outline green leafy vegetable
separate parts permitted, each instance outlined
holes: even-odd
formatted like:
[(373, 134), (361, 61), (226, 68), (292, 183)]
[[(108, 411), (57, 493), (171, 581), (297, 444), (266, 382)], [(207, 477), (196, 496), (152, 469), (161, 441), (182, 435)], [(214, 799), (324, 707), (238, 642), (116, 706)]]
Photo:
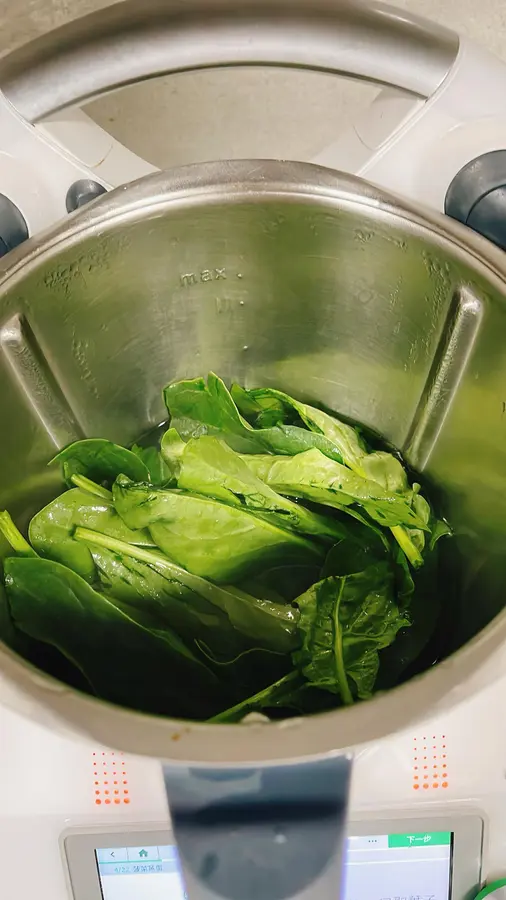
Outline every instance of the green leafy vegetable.
[(321, 435), (327, 440), (318, 448), (337, 461), (342, 461), (354, 471), (361, 475), (366, 475), (361, 465), (361, 460), (368, 453), (357, 430), (349, 425), (326, 413), (313, 407), (295, 400), (283, 392), (268, 388), (249, 391), (238, 391), (237, 386), (233, 386), (231, 393), (241, 412), (241, 403), (246, 413), (245, 394), (264, 409), (269, 408), (271, 420), (278, 426), (296, 413), (311, 432)]
[(339, 453), (323, 435), (311, 432), (301, 426), (280, 423), (268, 428), (254, 429), (240, 413), (223, 381), (211, 372), (206, 383), (202, 378), (185, 381), (176, 382), (167, 386), (164, 391), (164, 399), (171, 418), (171, 425), (183, 439), (187, 440), (191, 437), (198, 437), (207, 434), (223, 437), (232, 449), (245, 453), (271, 452), (290, 455), (302, 452), (313, 447), (324, 449), (334, 458), (341, 459)]
[(404, 524), (420, 529), (427, 528), (426, 524), (403, 496), (390, 491), (378, 484), (356, 475), (348, 468), (327, 457), (318, 450), (313, 449), (292, 457), (260, 455), (243, 455), (242, 458), (251, 470), (264, 482), (279, 493), (298, 497), (346, 511), (349, 506), (357, 503), (375, 522), (388, 527)]
[(257, 477), (244, 461), (224, 443), (215, 437), (204, 436), (189, 441), (180, 457), (180, 469), (178, 477), (178, 487), (188, 492), (198, 493), (220, 500), (229, 505), (242, 507), (281, 527), (329, 541), (339, 540), (347, 534), (345, 527), (335, 519), (323, 516), (310, 511), (277, 493)]
[(175, 562), (197, 575), (222, 583), (246, 578), (259, 568), (265, 568), (281, 562), (313, 562), (321, 558), (321, 551), (309, 541), (238, 508), (200, 496), (177, 491), (165, 490), (148, 485), (136, 484), (121, 475), (113, 487), (115, 508), (130, 528), (148, 528), (154, 543)]
[(400, 458), (381, 449), (371, 452), (360, 430), (332, 415), (271, 388), (249, 390), (234, 384), (230, 390), (215, 374), (166, 386), (164, 393), (171, 427), (158, 426), (129, 449), (98, 438), (76, 442), (56, 456), (69, 488), (32, 518), (26, 539), (7, 512), (0, 513), (5, 591), (0, 590), (0, 638), (16, 653), (77, 688), (110, 701), (157, 714), (219, 722), (234, 722), (255, 711), (274, 717), (304, 715), (367, 699), (375, 690), (385, 690), (434, 662), (441, 608), (439, 539), (450, 531), (445, 521), (438, 521), (419, 484), (412, 484)]
[(138, 612), (121, 608), (119, 604), (93, 590), (82, 578), (59, 563), (40, 559), (9, 558), (5, 563), (5, 583), (13, 621), (25, 633), (34, 639), (53, 645), (83, 673), (97, 695), (114, 702), (155, 712), (188, 717), (212, 714), (212, 707), (220, 702), (221, 689), (213, 672), (189, 650), (175, 633), (164, 626), (156, 629), (144, 625)]
[(295, 705), (304, 679), (314, 688), (339, 696), (344, 704), (352, 704), (356, 698), (364, 700), (371, 697), (379, 670), (379, 652), (390, 646), (400, 630), (409, 626), (409, 620), (399, 612), (394, 599), (394, 579), (387, 563), (378, 563), (358, 573), (337, 577), (331, 576), (315, 584), (297, 600), (300, 616), (298, 627), (301, 634), (302, 647), (293, 653), (295, 671), (212, 718), (212, 722), (223, 723), (239, 720), (249, 712), (280, 706), (289, 707)]
[[(154, 446), (142, 447), (134, 444), (131, 449), (134, 454), (140, 459), (145, 466), (148, 472), (150, 481), (156, 485), (164, 485), (171, 480), (171, 473), (165, 462), (161, 452)], [(140, 480), (146, 480), (145, 478)]]
[(64, 478), (68, 486), (72, 486), (72, 476), (83, 475), (92, 481), (110, 487), (118, 475), (123, 474), (137, 481), (149, 481), (149, 472), (147, 466), (135, 453), (121, 446), (103, 439), (87, 439), (73, 443), (61, 451), (51, 460), (51, 464), (57, 463), (61, 465)]
[(89, 492), (75, 488), (66, 492), (54, 500), (32, 518), (29, 528), (29, 538), (32, 545), (40, 556), (65, 564), (89, 582), (93, 582), (96, 574), (93, 560), (88, 547), (73, 540), (75, 529), (79, 526), (100, 532), (122, 541), (152, 548), (155, 544), (146, 530), (132, 530), (128, 528), (113, 507), (112, 503)]
[[(120, 541), (87, 529), (77, 528), (75, 535), (76, 541), (89, 546), (100, 574), (104, 591), (123, 602), (159, 613), (163, 620), (168, 619), (176, 628), (181, 627), (187, 636), (200, 639), (212, 647), (222, 638), (227, 646), (233, 641), (228, 630), (220, 636), (217, 630), (226, 624), (236, 631), (236, 638), (241, 636), (249, 640), (250, 644), (280, 653), (288, 653), (297, 646), (298, 638), (296, 627), (298, 613), (290, 606), (274, 603), (251, 596), (237, 587), (215, 585), (182, 569), (161, 554), (137, 546), (125, 544)], [(244, 649), (242, 638), (239, 646), (230, 650), (229, 659)]]
[(393, 577), (387, 563), (378, 563), (361, 572), (340, 577), (330, 577), (316, 584), (296, 602), (300, 611), (299, 629), (303, 636), (303, 646), (293, 657), (306, 678), (314, 685), (339, 694), (345, 704), (352, 703), (355, 695), (364, 700), (371, 696), (379, 668), (379, 651), (389, 646), (401, 628), (410, 625), (409, 620), (402, 616), (395, 602)]

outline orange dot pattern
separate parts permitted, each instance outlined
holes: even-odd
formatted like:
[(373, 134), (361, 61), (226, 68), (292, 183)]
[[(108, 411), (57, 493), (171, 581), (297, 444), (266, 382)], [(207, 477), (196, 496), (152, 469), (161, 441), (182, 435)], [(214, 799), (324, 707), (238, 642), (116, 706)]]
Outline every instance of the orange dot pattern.
[(112, 806), (129, 805), (131, 801), (129, 789), (126, 762), (123, 752), (98, 750), (92, 752), (92, 764), (94, 795), (95, 806)]
[(447, 742), (446, 735), (427, 734), (413, 738), (413, 790), (417, 791), (442, 790), (448, 789), (449, 785)]

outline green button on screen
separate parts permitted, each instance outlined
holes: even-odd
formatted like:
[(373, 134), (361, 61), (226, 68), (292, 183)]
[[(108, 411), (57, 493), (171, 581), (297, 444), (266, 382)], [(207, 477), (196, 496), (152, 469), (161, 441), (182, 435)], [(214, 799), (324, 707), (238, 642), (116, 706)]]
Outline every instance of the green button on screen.
[(452, 832), (436, 832), (414, 833), (407, 834), (394, 834), (388, 836), (388, 848), (414, 847), (441, 845), (451, 845)]

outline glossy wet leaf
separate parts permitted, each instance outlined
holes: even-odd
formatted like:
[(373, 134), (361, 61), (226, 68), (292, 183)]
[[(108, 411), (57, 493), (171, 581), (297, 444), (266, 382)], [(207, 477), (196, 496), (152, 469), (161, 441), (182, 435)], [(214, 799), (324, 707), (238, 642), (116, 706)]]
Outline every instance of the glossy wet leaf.
[(345, 526), (331, 517), (312, 512), (273, 490), (255, 475), (245, 462), (221, 440), (210, 436), (203, 436), (198, 439), (191, 439), (185, 447), (180, 459), (178, 486), (185, 491), (206, 495), (230, 505), (244, 508), (283, 528), (288, 529), (332, 543), (348, 535)]
[(255, 572), (282, 563), (317, 562), (323, 555), (319, 547), (310, 541), (259, 518), (244, 510), (198, 495), (135, 484), (121, 476), (113, 487), (115, 509), (130, 528), (148, 528), (153, 541), (172, 560), (194, 574), (221, 583), (232, 582), (246, 578)]
[(109, 441), (97, 438), (78, 441), (73, 443), (61, 451), (52, 459), (50, 464), (59, 464), (62, 469), (63, 476), (68, 486), (72, 486), (72, 475), (83, 475), (93, 481), (110, 487), (118, 475), (123, 474), (137, 481), (149, 481), (149, 472), (147, 466), (136, 454), (121, 446)]
[(145, 466), (148, 472), (150, 481), (156, 485), (164, 485), (170, 480), (171, 474), (166, 464), (160, 451), (155, 446), (141, 447), (135, 444), (130, 449), (141, 461)]
[(246, 453), (271, 452), (290, 455), (302, 452), (313, 447), (325, 448), (328, 453), (336, 458), (341, 459), (336, 449), (322, 434), (312, 432), (306, 429), (302, 422), (300, 426), (280, 423), (271, 427), (256, 429), (241, 415), (224, 382), (211, 372), (206, 382), (201, 378), (172, 383), (165, 388), (164, 397), (166, 405), (171, 417), (171, 425), (185, 441), (206, 434), (222, 437), (236, 451)]
[(95, 578), (95, 566), (88, 547), (73, 540), (76, 527), (83, 527), (100, 532), (122, 541), (148, 547), (155, 545), (147, 530), (133, 530), (128, 528), (115, 510), (113, 503), (77, 488), (66, 492), (51, 502), (32, 518), (29, 527), (29, 538), (32, 545), (39, 555), (66, 565), (91, 583)]
[(395, 601), (393, 574), (387, 563), (378, 563), (359, 573), (337, 577), (329, 577), (314, 585), (296, 601), (300, 612), (299, 627), (302, 638), (302, 648), (294, 654), (295, 664), (312, 684), (338, 694), (344, 703), (349, 704), (356, 698), (367, 699), (373, 692), (379, 667), (379, 652), (393, 643), (399, 630), (409, 625), (409, 620), (400, 613)]
[(158, 552), (125, 544), (108, 536), (78, 528), (75, 539), (89, 548), (98, 571), (103, 591), (122, 602), (143, 610), (173, 627), (186, 639), (203, 641), (213, 652), (232, 658), (249, 647), (265, 648), (280, 653), (289, 653), (297, 646), (298, 636), (296, 627), (298, 612), (284, 603), (278, 604), (250, 595), (239, 587), (227, 585), (219, 586), (211, 583), (182, 569)]
[(410, 500), (356, 474), (346, 467), (327, 457), (318, 450), (313, 449), (292, 457), (261, 455), (243, 455), (242, 459), (259, 478), (279, 493), (304, 499), (346, 511), (348, 507), (355, 505), (361, 508), (372, 520), (385, 527), (408, 525), (421, 529), (426, 528), (426, 524), (412, 507)]

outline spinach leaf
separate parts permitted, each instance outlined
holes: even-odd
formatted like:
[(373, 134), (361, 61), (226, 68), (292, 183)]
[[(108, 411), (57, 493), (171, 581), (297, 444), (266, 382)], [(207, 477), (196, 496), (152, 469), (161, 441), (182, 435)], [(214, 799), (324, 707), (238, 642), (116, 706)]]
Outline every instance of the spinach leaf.
[(136, 481), (149, 481), (149, 472), (147, 466), (135, 453), (121, 446), (104, 439), (86, 439), (73, 443), (58, 453), (51, 461), (50, 465), (56, 463), (61, 465), (64, 479), (69, 487), (73, 485), (72, 476), (77, 475), (84, 475), (92, 481), (110, 487), (118, 475), (124, 474)]
[[(343, 463), (357, 475), (371, 482), (375, 481), (390, 492), (403, 493), (408, 502), (412, 497), (402, 465), (393, 455), (382, 452), (370, 454), (357, 429), (322, 411), (297, 401), (283, 393), (272, 389), (258, 389), (248, 392), (234, 386), (231, 391), (239, 406), (251, 412), (252, 403), (264, 408), (269, 404), (269, 414), (272, 420), (278, 414), (280, 420), (287, 421), (287, 410), (297, 412), (305, 425), (320, 437), (321, 444), (316, 445), (321, 452), (330, 458)], [(403, 523), (397, 524), (386, 521), (381, 523), (392, 529), (392, 533), (413, 566), (418, 568), (423, 562), (422, 556)], [(256, 421), (260, 421), (260, 415)]]
[(157, 488), (153, 486), (133, 483), (121, 475), (113, 486), (114, 505), (118, 513), (130, 528), (148, 528), (153, 541), (172, 560), (194, 574), (221, 583), (232, 582), (246, 578), (259, 569), (279, 564), (315, 562), (322, 558), (322, 552), (317, 545), (258, 517), (244, 510), (202, 496)]
[(410, 490), (406, 472), (401, 463), (396, 457), (391, 454), (381, 451), (377, 451), (369, 454), (363, 457), (360, 464), (366, 478), (379, 484), (389, 491), (402, 494), (410, 493)]
[(243, 455), (242, 459), (258, 477), (277, 492), (305, 499), (346, 511), (348, 507), (357, 504), (375, 521), (383, 526), (410, 525), (419, 529), (427, 529), (426, 523), (420, 518), (408, 499), (358, 475), (345, 466), (327, 457), (316, 448), (292, 457), (261, 455)]
[[(365, 475), (361, 465), (361, 461), (368, 451), (359, 434), (357, 429), (318, 409), (295, 400), (283, 392), (268, 388), (255, 389), (250, 391), (238, 390), (237, 386), (233, 386), (231, 392), (241, 412), (244, 408), (245, 394), (265, 410), (268, 403), (271, 418), (277, 425), (289, 418), (291, 413), (295, 412), (307, 428), (312, 432), (323, 436), (328, 444), (328, 455), (332, 458), (343, 462), (354, 471), (361, 475)], [(321, 445), (322, 452), (327, 452)]]
[(409, 620), (400, 613), (394, 599), (394, 579), (388, 563), (378, 563), (359, 573), (337, 577), (331, 576), (314, 585), (296, 601), (300, 612), (299, 629), (302, 635), (302, 648), (294, 653), (294, 663), (312, 684), (338, 694), (345, 704), (354, 703), (354, 696), (364, 700), (372, 695), (379, 667), (379, 651), (391, 645), (399, 630), (409, 625)]
[(161, 453), (156, 447), (152, 446), (144, 447), (134, 444), (130, 451), (139, 458), (145, 466), (149, 475), (149, 479), (144, 477), (140, 479), (141, 481), (150, 480), (154, 485), (164, 485), (171, 480), (171, 473), (167, 466)]
[(300, 426), (280, 423), (268, 428), (254, 429), (240, 413), (223, 381), (211, 372), (206, 383), (202, 378), (172, 383), (165, 388), (164, 397), (166, 405), (171, 417), (171, 425), (184, 440), (208, 434), (222, 437), (236, 452), (249, 453), (271, 452), (292, 455), (314, 447), (318, 447), (340, 461), (341, 457), (331, 442), (322, 435), (308, 431), (304, 426)]
[(153, 547), (154, 543), (147, 530), (132, 530), (128, 528), (115, 510), (112, 503), (80, 489), (75, 488), (66, 492), (51, 502), (32, 518), (29, 527), (29, 538), (32, 545), (40, 556), (62, 563), (90, 582), (94, 581), (96, 575), (94, 562), (88, 548), (74, 540), (74, 531), (79, 525), (100, 532), (128, 543), (134, 543), (140, 546)]
[[(194, 639), (199, 638), (217, 653), (227, 653), (229, 658), (252, 646), (263, 648), (279, 653), (290, 653), (298, 644), (297, 622), (298, 614), (290, 605), (274, 603), (254, 597), (237, 587), (227, 585), (218, 586), (184, 570), (159, 553), (125, 543), (96, 532), (78, 527), (75, 534), (76, 540), (89, 546), (106, 592), (121, 601), (160, 616), (162, 621), (166, 620), (185, 635)], [(235, 639), (237, 647), (232, 646)]]
[(114, 703), (177, 717), (198, 717), (216, 710), (217, 702), (222, 704), (222, 690), (214, 673), (189, 650), (176, 634), (166, 626), (157, 629), (144, 626), (140, 612), (127, 608), (95, 591), (75, 573), (58, 563), (43, 559), (11, 558), (5, 562), (5, 584), (14, 624), (30, 637), (54, 646), (83, 673), (97, 695)]
[(189, 441), (181, 455), (178, 487), (188, 492), (205, 495), (233, 506), (242, 507), (281, 527), (333, 543), (347, 534), (346, 528), (336, 520), (310, 511), (288, 499), (281, 496), (259, 479), (243, 460), (221, 440), (210, 436), (204, 436)]

